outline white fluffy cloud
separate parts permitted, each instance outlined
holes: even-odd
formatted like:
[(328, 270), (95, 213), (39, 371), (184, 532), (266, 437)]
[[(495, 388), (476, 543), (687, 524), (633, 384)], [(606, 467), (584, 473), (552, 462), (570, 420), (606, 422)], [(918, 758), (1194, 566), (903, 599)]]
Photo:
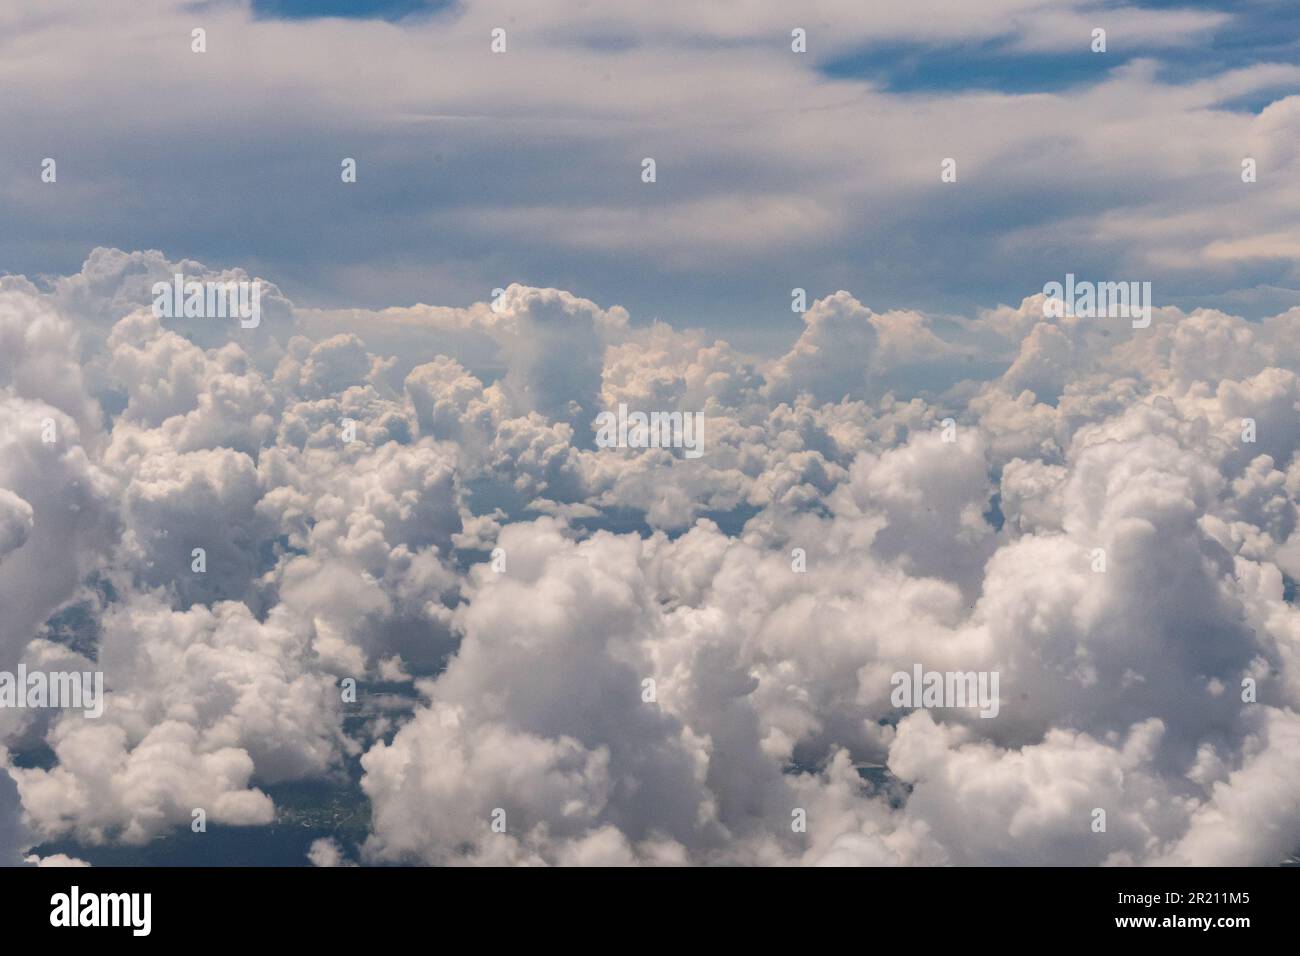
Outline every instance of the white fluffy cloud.
[(177, 612), (156, 598), (139, 597), (111, 608), (105, 615), (97, 665), (105, 671), (109, 695), (103, 717), (93, 719), (71, 712), (55, 723), (47, 738), (59, 761), (53, 769), (14, 770), (27, 815), (46, 838), (70, 833), (92, 844), (108, 840), (141, 843), (172, 827), (190, 824), (193, 810), (201, 808), (212, 822), (245, 825), (271, 822), (274, 807), (268, 797), (249, 782), (255, 776), (265, 784), (324, 775), (339, 757), (338, 700), (333, 679), (312, 666), (308, 635), (287, 609), (278, 609), (260, 623), (241, 602), (221, 602)]
[[(1300, 780), (1294, 771), (1300, 688), (1300, 615), (1293, 602), (1300, 557), (1300, 366), (1295, 311), (1253, 323), (1216, 310), (1157, 309), (1152, 325), (1043, 318), (1040, 295), (964, 319), (872, 310), (845, 291), (812, 303), (800, 335), (773, 358), (749, 355), (699, 332), (633, 324), (626, 313), (556, 290), (510, 286), (496, 303), (331, 315), (280, 309), (256, 336), (234, 325), (196, 337), (150, 314), (141, 278), (177, 267), (155, 255), (98, 251), (83, 273), (42, 290), (12, 277), (0, 288), (0, 332), (31, 360), (0, 365), (0, 645), (9, 660), (103, 669), (109, 693), (102, 719), (66, 713), (3, 724), (24, 821), (9, 813), (15, 854), (36, 839), (139, 843), (187, 825), (195, 807), (222, 824), (265, 825), (277, 811), (267, 789), (289, 781), (338, 779), (356, 758), (373, 825), (363, 844), (318, 840), (308, 857), (317, 866), (375, 862), (603, 864), (1274, 863), (1300, 843)], [(704, 413), (704, 455), (596, 446), (591, 421), (621, 403), (642, 410)], [(929, 669), (998, 672), (999, 714), (895, 708), (889, 677), (918, 663)], [(38, 767), (18, 755), (43, 745), (51, 757)], [(360, 682), (356, 706), (339, 692), (344, 677)]]

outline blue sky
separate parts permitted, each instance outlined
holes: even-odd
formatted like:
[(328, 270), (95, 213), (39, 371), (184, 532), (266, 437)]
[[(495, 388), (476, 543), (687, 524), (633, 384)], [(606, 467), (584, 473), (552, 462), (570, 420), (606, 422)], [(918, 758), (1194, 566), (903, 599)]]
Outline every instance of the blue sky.
[[(761, 3), (742, 14), (556, 2), (545, 10), (500, 3), (212, 2), (195, 6), (152, 0), (135, 15), (76, 16), (54, 3), (45, 16), (6, 14), (3, 121), (0, 271), (73, 272), (94, 245), (148, 249), (251, 269), (274, 279), (298, 304), (378, 307), (422, 301), (465, 305), (512, 281), (563, 288), (631, 310), (634, 320), (708, 326), (757, 343), (788, 325), (790, 288), (851, 291), (876, 308), (907, 307), (961, 314), (1025, 297), (1066, 272), (1153, 280), (1158, 301), (1265, 315), (1298, 303), (1295, 160), (1300, 15), (1292, 5), (998, 0), (978, 13), (930, 1), (905, 18), (897, 10), (825, 0), (792, 14)], [(1260, 182), (1242, 186), (1240, 158), (1259, 152)], [(59, 183), (42, 189), (38, 163), (48, 155), (59, 160)], [(492, 55), (488, 35), (497, 24), (509, 30), (508, 52)], [(358, 159), (359, 183), (340, 183), (341, 158)], [(189, 52), (192, 26), (208, 29), (208, 52)], [(940, 184), (939, 162), (958, 159), (958, 183)], [(1089, 51), (1092, 26), (1108, 29), (1106, 54)], [(809, 52), (791, 53), (789, 31), (807, 28)], [(639, 181), (644, 156), (658, 162), (658, 182)]]
[(257, 16), (268, 18), (297, 19), (313, 19), (327, 17), (339, 17), (357, 19), (378, 19), (394, 21), (414, 15), (427, 14), (454, 6), (449, 2), (427, 2), (423, 0), (253, 0), (252, 9)]

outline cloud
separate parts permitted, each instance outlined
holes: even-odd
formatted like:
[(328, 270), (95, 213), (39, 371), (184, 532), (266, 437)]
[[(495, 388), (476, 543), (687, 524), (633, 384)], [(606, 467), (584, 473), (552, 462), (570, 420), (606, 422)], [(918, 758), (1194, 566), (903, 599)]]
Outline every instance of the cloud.
[(272, 801), (250, 782), (253, 776), (268, 783), (322, 776), (332, 769), (341, 754), (334, 681), (311, 665), (308, 633), (282, 608), (259, 623), (243, 604), (228, 601), (177, 612), (155, 597), (136, 597), (106, 612), (97, 660), (109, 689), (104, 715), (95, 720), (70, 712), (54, 723), (47, 738), (58, 760), (53, 769), (14, 769), (28, 818), (45, 839), (69, 833), (92, 845), (107, 842), (138, 844), (191, 821), (193, 810), (202, 809), (210, 822), (237, 825), (267, 824), (274, 818)]
[[(67, 374), (59, 390), (12, 367), (0, 384), (0, 583), (10, 665), (104, 671), (105, 716), (33, 712), (4, 721), (16, 856), (36, 839), (138, 845), (187, 826), (198, 808), (214, 823), (258, 827), (274, 820), (276, 787), (305, 780), (343, 784), (354, 765), (373, 816), (365, 839), (315, 843), (311, 863), (736, 864), (1275, 863), (1296, 841), (1296, 780), (1287, 763), (1300, 695), (1295, 642), (1300, 428), (1294, 310), (1254, 323), (1216, 309), (1157, 308), (1146, 330), (1122, 320), (1047, 319), (1040, 295), (966, 316), (871, 308), (846, 291), (814, 301), (786, 349), (764, 360), (702, 330), (633, 322), (627, 311), (562, 291), (511, 285), (493, 302), (324, 313), (290, 305), (265, 339), (232, 324), (206, 342), (168, 328), (122, 288), (120, 266), (144, 255), (102, 251), (82, 279), (6, 280), (0, 317), (37, 317), (32, 355)], [(594, 415), (616, 405), (705, 415), (704, 455), (594, 445)], [(999, 673), (999, 714), (894, 707), (890, 675), (919, 663), (929, 670)], [(1243, 821), (1267, 819), (1271, 840)]]
[[(1001, 0), (967, 11), (936, 0), (896, 9), (829, 0), (790, 10), (769, 0), (745, 3), (743, 16), (674, 3), (650, 12), (566, 2), (526, 13), (498, 0), (474, 0), (394, 23), (337, 16), (280, 21), (242, 3), (205, 6), (199, 18), (211, 41), (204, 55), (189, 50), (195, 12), (179, 0), (159, 0), (142, 10), (153, 26), (143, 34), (123, 19), (59, 2), (38, 19), (15, 14), (4, 27), (14, 42), (0, 120), (11, 133), (0, 153), (12, 174), (0, 201), (10, 231), (3, 260), (30, 276), (78, 271), (88, 232), (130, 252), (96, 251), (87, 271), (60, 280), (59, 298), (91, 340), (105, 331), (104, 305), (147, 304), (149, 285), (173, 275), (166, 251), (248, 269), (211, 267), (211, 278), (274, 275), (298, 305), (380, 307), (417, 301), (433, 287), (440, 302), (482, 301), (497, 286), (556, 282), (682, 325), (777, 330), (789, 289), (868, 289), (880, 312), (899, 306), (956, 311), (1006, 298), (1070, 269), (1154, 279), (1164, 295), (1232, 294), (1244, 302), (1264, 288), (1294, 304), (1297, 70), (1257, 41), (1264, 14), (1252, 9), (1152, 9), (1139, 5)], [(191, 102), (205, 102), (205, 121), (173, 141), (172, 161), (159, 167), (146, 146), (189, 120)], [(129, 187), (145, 168), (156, 204), (145, 224)], [(264, 325), (278, 325), (287, 299), (268, 287)], [(137, 136), (123, 137), (112, 120), (129, 107), (137, 113)], [(57, 183), (39, 182), (39, 160), (49, 154), (61, 164)], [(490, 53), (490, 30), (509, 24), (509, 52)], [(1212, 41), (1220, 56), (1189, 63), (1183, 51)], [(358, 160), (359, 181), (345, 186), (338, 175), (344, 156)], [(939, 183), (938, 163), (958, 159), (958, 183)], [(1108, 53), (1090, 53), (1092, 29), (1109, 29)], [(1240, 182), (1244, 157), (1260, 163), (1257, 183)], [(658, 182), (639, 181), (644, 157), (657, 159)], [(790, 50), (792, 29), (807, 30), (807, 54)], [(364, 72), (337, 70), (341, 56), (370, 64)], [(212, 324), (193, 323), (196, 341), (211, 345)], [(890, 86), (915, 67), (925, 82)], [(160, 71), (172, 79), (167, 96), (155, 84)], [(236, 149), (240, 164), (213, 162)], [(67, 50), (57, 61), (32, 51)]]
[(308, 858), (313, 866), (322, 867), (335, 867), (353, 865), (347, 862), (342, 848), (337, 841), (331, 838), (319, 838), (312, 843), (309, 849)]

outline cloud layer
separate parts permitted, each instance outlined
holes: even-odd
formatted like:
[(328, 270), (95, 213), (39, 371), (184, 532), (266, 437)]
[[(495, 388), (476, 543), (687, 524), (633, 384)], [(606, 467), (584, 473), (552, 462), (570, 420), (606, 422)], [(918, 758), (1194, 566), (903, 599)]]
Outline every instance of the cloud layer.
[[(919, 308), (965, 315), (973, 304), (1013, 300), (1064, 271), (1155, 280), (1161, 300), (1261, 317), (1300, 304), (1300, 95), (1296, 15), (1283, 4), (985, 0), (977, 6), (918, 0), (907, 5), (749, 0), (713, 10), (682, 0), (642, 6), (555, 0), (526, 10), (507, 0), (438, 3), (400, 23), (330, 17), (281, 20), (247, 0), (135, 0), (95, 5), (49, 0), (39, 10), (0, 12), (4, 189), (0, 189), (0, 263), (26, 275), (75, 272), (91, 244), (168, 249), (212, 261), (238, 261), (275, 277), (299, 304), (321, 307), (480, 302), (511, 282), (561, 286), (654, 318), (773, 341), (793, 286), (821, 296), (853, 288), (877, 310)], [(642, 158), (657, 160), (657, 182), (640, 182)], [(492, 29), (507, 29), (507, 52), (491, 53)], [(58, 182), (41, 183), (41, 161), (57, 160)], [(957, 182), (939, 181), (944, 158), (957, 160)], [(357, 183), (342, 184), (343, 158), (357, 161)], [(191, 53), (192, 29), (206, 29), (206, 53)], [(1107, 30), (1107, 52), (1091, 52), (1093, 30)], [(792, 30), (806, 30), (806, 53), (792, 51)], [(1242, 183), (1241, 162), (1255, 160), (1257, 181)]]
[[(300, 310), (268, 283), (262, 324), (154, 317), (147, 289), (155, 277), (232, 275), (152, 253), (100, 249), (71, 277), (0, 280), (0, 445), (0, 653), (7, 668), (102, 669), (109, 692), (104, 714), (0, 711), (15, 799), (7, 816), (13, 849), (64, 838), (85, 846), (139, 844), (189, 825), (196, 807), (215, 823), (258, 827), (276, 818), (269, 786), (358, 776), (373, 813), (366, 838), (314, 844), (312, 863), (773, 864), (1275, 864), (1300, 846), (1300, 618), (1293, 601), (1300, 570), (1300, 309), (1255, 322), (1213, 309), (1158, 307), (1145, 330), (1119, 319), (1044, 318), (1042, 295), (960, 317), (873, 308), (845, 290), (812, 302), (778, 356), (755, 357), (701, 331), (633, 322), (627, 311), (564, 291), (517, 286), (467, 308), (419, 306), (371, 312)], [(597, 446), (592, 421), (621, 403), (645, 411), (704, 413), (705, 454)], [(894, 707), (890, 676), (919, 662), (928, 670), (998, 672), (1000, 713)], [(346, 679), (377, 708), (359, 721)]]

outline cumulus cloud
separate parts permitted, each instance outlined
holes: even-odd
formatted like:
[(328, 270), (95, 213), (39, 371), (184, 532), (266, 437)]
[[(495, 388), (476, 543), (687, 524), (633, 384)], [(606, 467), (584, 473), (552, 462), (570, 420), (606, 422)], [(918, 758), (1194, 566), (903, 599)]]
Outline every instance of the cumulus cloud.
[[(1300, 563), (1300, 366), (1294, 310), (1257, 323), (1214, 309), (1157, 308), (1150, 324), (1043, 317), (1041, 294), (966, 317), (873, 309), (845, 291), (812, 302), (800, 332), (768, 358), (562, 291), (511, 285), (493, 302), (327, 315), (282, 303), (268, 329), (210, 328), (197, 338), (158, 319), (130, 288), (178, 266), (156, 254), (97, 251), (82, 273), (46, 284), (4, 279), (0, 327), (46, 374), (0, 364), (0, 646), (11, 665), (103, 670), (108, 691), (103, 718), (72, 711), (5, 719), (6, 774), (15, 787), (4, 843), (17, 859), (38, 840), (138, 845), (189, 825), (195, 808), (217, 823), (258, 827), (276, 819), (276, 787), (311, 780), (347, 786), (351, 766), (372, 812), (364, 840), (319, 838), (306, 856), (311, 864), (1015, 864), (1276, 863), (1300, 842), (1295, 750), (1300, 692), (1300, 614), (1293, 604)], [(596, 445), (594, 416), (618, 406), (705, 416), (705, 454)], [(999, 713), (895, 706), (890, 677), (920, 663), (926, 670), (998, 673)]]
[(113, 607), (105, 615), (96, 665), (104, 670), (110, 698), (100, 719), (69, 712), (55, 723), (46, 737), (59, 762), (51, 769), (14, 769), (27, 815), (45, 838), (70, 833), (91, 844), (113, 841), (140, 843), (181, 824), (188, 825), (197, 808), (212, 822), (245, 825), (269, 823), (274, 815), (271, 800), (250, 782), (253, 776), (267, 783), (325, 775), (338, 760), (341, 740), (336, 712), (338, 699), (332, 678), (312, 667), (308, 634), (283, 610), (273, 611), (264, 623), (255, 619), (243, 603), (197, 604), (178, 612), (157, 598), (141, 596)]
[(312, 865), (318, 867), (336, 867), (354, 865), (347, 862), (343, 849), (336, 840), (329, 838), (320, 838), (312, 842), (308, 852), (308, 858)]

